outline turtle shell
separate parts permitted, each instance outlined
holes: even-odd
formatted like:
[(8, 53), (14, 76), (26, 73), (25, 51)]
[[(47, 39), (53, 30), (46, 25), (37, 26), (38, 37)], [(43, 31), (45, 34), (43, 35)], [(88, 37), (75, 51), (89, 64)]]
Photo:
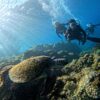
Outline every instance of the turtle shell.
[(23, 61), (20, 63), (14, 66), (10, 69), (8, 74), (11, 81), (15, 83), (24, 83), (29, 81), (35, 78), (41, 74), (44, 70), (44, 69), (49, 67), (50, 65), (51, 60), (50, 57), (46, 56), (39, 56), (35, 57), (32, 57)]

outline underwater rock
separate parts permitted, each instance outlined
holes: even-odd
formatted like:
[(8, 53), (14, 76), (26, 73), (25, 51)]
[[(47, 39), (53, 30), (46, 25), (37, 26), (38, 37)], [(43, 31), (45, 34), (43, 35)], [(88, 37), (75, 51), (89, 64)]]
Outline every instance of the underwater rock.
[(46, 69), (44, 68), (48, 68), (50, 64), (50, 58), (46, 56), (38, 56), (40, 57), (36, 57), (30, 58), (26, 60), (25, 60), (17, 65), (13, 66), (13, 68), (9, 70), (9, 76), (12, 81), (16, 83), (23, 83), (31, 80), (32, 79), (33, 79), (41, 73), (44, 72), (42, 71)]
[(13, 65), (17, 64), (23, 60), (22, 56), (20, 55), (18, 56), (12, 57), (8, 58), (10, 57), (6, 58), (0, 59), (0, 68), (2, 68), (6, 66)]
[(83, 56), (79, 58), (81, 59), (75, 60), (74, 60), (70, 63), (66, 65), (63, 69), (64, 71), (68, 70), (67, 72), (69, 72), (69, 70), (67, 69), (71, 69), (71, 71), (75, 71), (78, 72), (83, 68), (94, 66), (92, 65), (96, 63), (96, 61), (95, 60), (99, 57), (92, 55), (94, 54), (86, 54)]
[(0, 93), (2, 90), (2, 86), (3, 88), (4, 81), (1, 75), (0, 77)]
[(91, 98), (91, 100), (93, 99), (97, 99), (100, 98), (100, 87), (99, 89), (100, 81), (100, 73), (96, 71), (91, 68), (86, 68), (82, 70), (79, 75), (81, 76), (80, 79), (78, 77), (79, 82), (78, 80), (78, 85), (76, 91), (75, 89), (76, 93), (75, 91), (75, 96), (78, 97), (84, 94), (85, 95), (81, 97), (83, 98), (84, 96), (84, 100), (86, 96), (89, 98)]
[[(38, 75), (40, 75), (40, 72), (41, 74), (43, 70), (44, 72), (46, 67), (47, 69), (50, 65), (50, 60), (49, 62), (50, 58), (46, 56), (40, 56), (38, 57), (34, 57), (26, 60), (22, 62), (17, 65), (10, 67), (6, 67), (1, 70), (0, 71), (0, 75), (1, 73), (0, 78), (0, 100), (29, 100), (29, 98), (35, 98), (36, 94), (37, 95), (40, 88), (43, 90), (42, 86), (45, 81), (47, 76), (44, 74), (42, 74), (39, 78)], [(40, 84), (41, 82), (41, 86)]]
[(97, 73), (95, 80), (93, 76), (91, 80), (93, 81), (91, 82), (87, 85), (85, 89), (88, 96), (95, 99), (100, 99), (100, 74), (98, 75)]
[(38, 45), (35, 47), (28, 50), (22, 54), (21, 54), (17, 56), (5, 58), (4, 59), (0, 58), (0, 67), (3, 67), (9, 65), (15, 65), (26, 59), (30, 58), (31, 57), (40, 56), (44, 55), (49, 56), (52, 58), (52, 57), (59, 58), (65, 58), (69, 61), (67, 62), (71, 62), (73, 59), (77, 59), (79, 57), (81, 50), (76, 44), (72, 43), (57, 43), (55, 44), (50, 44), (42, 45)]
[(57, 57), (52, 58), (48, 56), (42, 56), (32, 57), (23, 61), (20, 63), (16, 65), (5, 67), (1, 69), (0, 70), (0, 100), (45, 100), (99, 100), (100, 98), (100, 56), (94, 52), (92, 53), (87, 53), (82, 56), (78, 59), (74, 59), (72, 62), (68, 63), (66, 59), (67, 58), (55, 58)]
[(8, 71), (11, 67), (12, 69), (12, 65), (9, 66), (5, 66), (4, 68), (0, 69), (0, 100), (10, 100), (11, 96), (11, 92), (8, 90), (10, 81), (9, 82), (8, 77), (5, 76), (8, 76)]
[(36, 47), (31, 49), (27, 51), (22, 55), (24, 60), (25, 59), (26, 59), (33, 56), (39, 56), (44, 55), (52, 57), (55, 56), (56, 58), (60, 58), (64, 57), (68, 59), (68, 61), (72, 61), (71, 60), (79, 57), (79, 52), (80, 54), (81, 50), (76, 44), (70, 43), (55, 43), (57, 44), (52, 44), (48, 45), (50, 44), (36, 46)]
[[(32, 57), (23, 61), (20, 63), (16, 65), (9, 67), (7, 67), (3, 68), (1, 75), (3, 77), (0, 77), (1, 81), (0, 79), (0, 98), (8, 99), (6, 98), (13, 98), (9, 100), (29, 100), (29, 98), (39, 98), (37, 99), (41, 100), (39, 99), (46, 96), (42, 95), (48, 93), (47, 89), (49, 89), (45, 87), (49, 87), (51, 92), (53, 85), (50, 85), (51, 83), (54, 84), (55, 82), (56, 77), (61, 75), (62, 72), (58, 69), (53, 69), (49, 67), (53, 64), (54, 64), (55, 60), (54, 62), (50, 57), (46, 56), (38, 56), (36, 57)], [(49, 80), (50, 78), (51, 80), (51, 81)]]
[[(63, 100), (99, 100), (100, 98), (100, 67), (98, 69), (98, 65), (99, 67), (100, 65), (100, 61), (97, 60), (99, 57), (100, 56), (95, 54), (95, 53), (86, 54), (85, 55), (80, 57), (79, 59), (75, 60), (74, 60), (70, 63), (65, 66), (62, 70), (64, 73), (62, 76), (57, 77), (57, 79), (54, 87), (51, 93), (49, 93), (50, 97), (50, 100), (55, 100), (56, 97), (56, 100), (58, 100), (60, 98), (61, 100), (65, 99)], [(64, 84), (57, 87), (57, 85), (56, 87), (57, 81), (59, 81)], [(58, 92), (56, 91), (59, 90)]]

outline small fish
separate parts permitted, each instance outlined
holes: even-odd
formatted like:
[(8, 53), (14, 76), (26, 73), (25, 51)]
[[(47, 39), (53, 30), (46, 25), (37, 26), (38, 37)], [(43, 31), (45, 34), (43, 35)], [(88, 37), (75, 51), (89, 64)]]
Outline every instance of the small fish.
[(75, 54), (73, 52), (69, 52), (68, 55), (73, 56)]
[(64, 65), (68, 63), (68, 60), (64, 58), (57, 58), (53, 60), (55, 65)]

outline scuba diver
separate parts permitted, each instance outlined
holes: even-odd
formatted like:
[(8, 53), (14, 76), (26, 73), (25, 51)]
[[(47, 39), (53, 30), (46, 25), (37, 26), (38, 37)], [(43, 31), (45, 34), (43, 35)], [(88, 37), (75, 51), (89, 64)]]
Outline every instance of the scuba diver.
[[(55, 23), (56, 32), (59, 37), (60, 37), (60, 34), (64, 35), (64, 36), (68, 41), (75, 40), (75, 39), (79, 41), (79, 45), (81, 41), (83, 45), (86, 41), (86, 33), (85, 32), (81, 27), (76, 21), (77, 20), (71, 19), (70, 19), (68, 23), (62, 24), (61, 24), (58, 22)], [(67, 28), (66, 26), (67, 24)]]
[(66, 31), (65, 37), (66, 37), (68, 41), (75, 40), (75, 39), (79, 41), (79, 45), (80, 43), (81, 41), (83, 46), (84, 45), (86, 41), (86, 33), (82, 28), (80, 25), (80, 24), (77, 23), (76, 20), (72, 19), (71, 18), (68, 22), (68, 27)]
[[(76, 23), (78, 22), (74, 19), (71, 19), (67, 22), (69, 23), (62, 24), (58, 22), (55, 23), (56, 32), (59, 37), (61, 38), (60, 35), (64, 35), (65, 38), (69, 41), (74, 40), (78, 40), (79, 41), (79, 45), (81, 41), (82, 45), (84, 45), (87, 39), (88, 40), (94, 42), (100, 43), (100, 38), (93, 37), (87, 36), (86, 31), (83, 30), (79, 23)], [(97, 25), (93, 25), (93, 29), (94, 28), (100, 24), (95, 24)], [(90, 26), (88, 30), (91, 31), (90, 30)], [(91, 30), (92, 33), (94, 31), (92, 30)], [(66, 26), (67, 24), (67, 28)]]
[(91, 24), (87, 24), (86, 32), (89, 34), (87, 35), (92, 34), (93, 34), (95, 30), (96, 27), (99, 26), (100, 26), (100, 24), (94, 24), (96, 25), (89, 23)]

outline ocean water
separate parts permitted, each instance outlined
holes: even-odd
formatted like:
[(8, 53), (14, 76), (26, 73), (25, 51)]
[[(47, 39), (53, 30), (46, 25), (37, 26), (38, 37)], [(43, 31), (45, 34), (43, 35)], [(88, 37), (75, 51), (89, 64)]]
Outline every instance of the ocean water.
[[(66, 23), (71, 19), (75, 19), (86, 32), (87, 24), (92, 23), (93, 25), (100, 24), (100, 0), (0, 0), (0, 100), (100, 100), (100, 25), (96, 27), (94, 33), (87, 34), (87, 42), (83, 45), (77, 40), (73, 40), (69, 43), (65, 38), (63, 33), (60, 39), (57, 35), (54, 24), (56, 22), (60, 22), (61, 24)], [(95, 42), (92, 41), (95, 40)]]
[[(100, 24), (100, 12), (99, 14), (100, 6), (100, 1), (98, 0), (0, 0), (0, 57), (11, 56), (15, 55), (20, 54), (26, 51), (32, 47), (34, 47), (40, 44), (53, 44), (59, 42), (67, 42), (63, 36), (62, 35), (63, 40), (60, 39), (56, 34), (55, 29), (53, 24), (56, 20), (57, 21), (61, 23), (66, 23), (70, 18), (74, 18), (80, 22), (80, 23), (84, 30), (85, 29), (87, 24), (90, 23), (96, 24)], [(85, 49), (92, 48), (96, 43), (88, 41), (87, 41), (85, 45), (79, 45), (80, 48)], [(92, 36), (100, 38), (100, 27), (98, 26), (95, 30), (94, 34)], [(77, 41), (72, 41), (77, 44), (78, 44)]]

